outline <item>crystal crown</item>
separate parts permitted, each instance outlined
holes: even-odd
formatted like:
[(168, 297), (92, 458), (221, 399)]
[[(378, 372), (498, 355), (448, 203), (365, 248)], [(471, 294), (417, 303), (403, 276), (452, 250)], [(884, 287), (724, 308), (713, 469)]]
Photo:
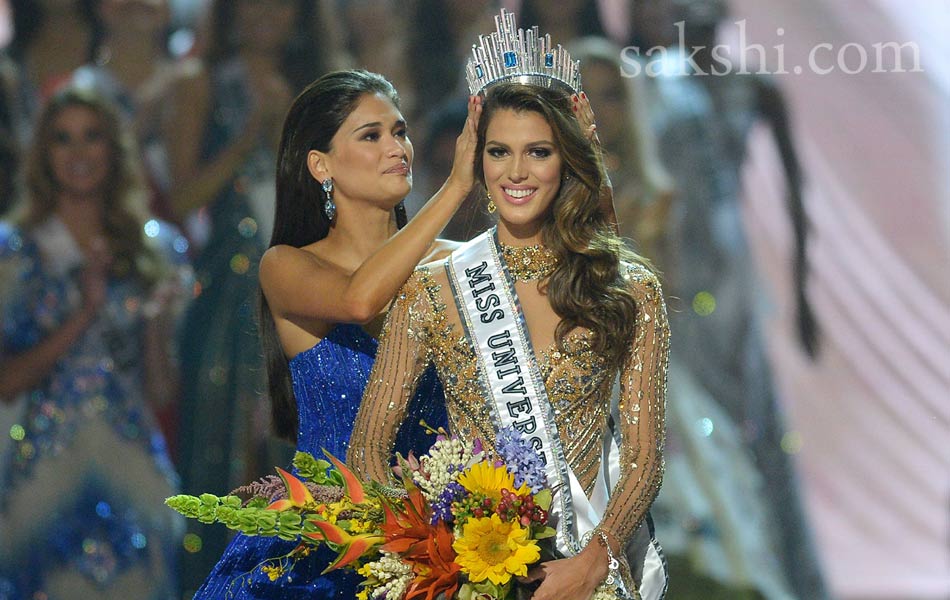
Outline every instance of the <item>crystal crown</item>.
[(546, 87), (562, 87), (570, 93), (579, 93), (582, 88), (578, 61), (573, 61), (567, 51), (559, 44), (553, 48), (549, 34), (540, 37), (537, 25), (527, 30), (517, 28), (514, 14), (502, 9), (499, 15), (495, 16), (496, 31), (488, 35), (479, 35), (479, 44), (473, 45), (471, 57), (466, 66), (466, 76), (470, 92), (474, 95), (498, 83), (507, 82), (523, 83)]

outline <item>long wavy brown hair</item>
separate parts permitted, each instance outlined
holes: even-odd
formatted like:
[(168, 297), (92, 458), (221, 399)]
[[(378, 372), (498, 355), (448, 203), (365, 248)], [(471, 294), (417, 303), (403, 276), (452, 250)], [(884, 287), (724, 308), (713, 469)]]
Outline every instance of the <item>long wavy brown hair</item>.
[(50, 165), (49, 152), (55, 133), (54, 123), (63, 110), (70, 107), (81, 107), (90, 111), (98, 117), (111, 150), (112, 163), (103, 196), (103, 224), (105, 236), (113, 257), (112, 272), (115, 277), (137, 277), (148, 287), (160, 278), (165, 266), (158, 253), (145, 240), (144, 225), (148, 218), (147, 203), (147, 192), (138, 151), (130, 132), (123, 124), (116, 108), (101, 96), (89, 90), (67, 87), (49, 100), (39, 118), (25, 167), (26, 177), (26, 194), (14, 219), (28, 229), (40, 224), (55, 212), (60, 189)]
[(570, 98), (563, 91), (522, 84), (499, 84), (490, 89), (485, 99), (478, 130), (475, 171), (484, 186), (483, 166), (486, 132), (494, 114), (499, 110), (532, 111), (542, 116), (552, 128), (555, 144), (562, 160), (562, 184), (542, 225), (542, 241), (559, 259), (557, 268), (541, 285), (554, 311), (561, 319), (555, 333), (557, 343), (562, 349), (565, 336), (577, 327), (587, 328), (593, 335), (593, 350), (614, 366), (622, 360), (634, 336), (637, 306), (621, 270), (621, 261), (648, 265), (647, 261), (627, 249), (599, 208), (603, 169), (601, 161), (573, 115)]

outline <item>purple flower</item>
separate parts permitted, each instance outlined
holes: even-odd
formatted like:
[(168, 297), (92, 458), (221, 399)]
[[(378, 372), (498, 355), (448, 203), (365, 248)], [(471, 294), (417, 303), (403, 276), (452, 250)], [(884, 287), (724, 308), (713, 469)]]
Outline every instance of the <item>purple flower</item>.
[(458, 482), (451, 482), (443, 489), (438, 498), (432, 505), (432, 513), (431, 524), (435, 525), (440, 519), (448, 524), (452, 524), (453, 518), (451, 507), (453, 502), (465, 496), (468, 492)]
[(518, 430), (510, 426), (500, 430), (497, 437), (496, 450), (510, 472), (514, 476), (515, 484), (519, 488), (523, 483), (530, 488), (532, 493), (537, 493), (547, 486), (547, 481), (543, 464), (540, 457)]

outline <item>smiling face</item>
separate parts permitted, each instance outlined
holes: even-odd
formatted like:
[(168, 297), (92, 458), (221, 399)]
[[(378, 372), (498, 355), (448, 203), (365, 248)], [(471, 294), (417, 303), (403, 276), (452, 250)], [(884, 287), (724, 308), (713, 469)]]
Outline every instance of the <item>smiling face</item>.
[(324, 162), (312, 171), (321, 181), (327, 176), (333, 177), (335, 199), (348, 199), (352, 201), (364, 201), (389, 208), (393, 207), (411, 191), (413, 148), (408, 136), (406, 123), (401, 113), (389, 98), (380, 93), (363, 95), (356, 107), (346, 118), (332, 139), (330, 152), (325, 153), (311, 152)]
[(561, 188), (562, 160), (551, 126), (540, 113), (528, 110), (517, 111), (506, 108), (494, 112), (486, 130), (483, 157), (483, 171), (485, 184), (499, 212), (499, 232), (520, 240), (530, 240), (538, 237), (553, 202)]
[(103, 193), (108, 180), (113, 161), (112, 150), (101, 118), (92, 110), (82, 106), (75, 105), (64, 107), (54, 119), (52, 124), (48, 159), (50, 172), (55, 183), (62, 195), (77, 198), (85, 198)]

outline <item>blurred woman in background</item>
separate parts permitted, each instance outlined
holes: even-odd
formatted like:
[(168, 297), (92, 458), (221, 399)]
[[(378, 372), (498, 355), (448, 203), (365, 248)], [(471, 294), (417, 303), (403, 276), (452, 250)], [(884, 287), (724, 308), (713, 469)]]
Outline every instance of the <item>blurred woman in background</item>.
[(152, 212), (168, 220), (176, 220), (168, 200), (171, 187), (169, 147), (178, 136), (178, 120), (182, 112), (191, 109), (190, 105), (182, 106), (173, 101), (172, 93), (182, 79), (190, 78), (200, 62), (194, 58), (177, 59), (169, 48), (171, 8), (168, 0), (97, 0), (94, 13), (101, 28), (94, 45), (92, 60), (75, 71), (72, 79), (76, 85), (93, 88), (114, 102), (133, 124), (136, 137), (143, 154), (143, 161), (150, 192), (149, 204)]
[(13, 443), (0, 462), (0, 597), (171, 598), (174, 588), (173, 556), (180, 537), (180, 523), (164, 508), (162, 498), (175, 491), (177, 480), (152, 412), (176, 393), (174, 361), (169, 351), (175, 306), (186, 273), (181, 236), (169, 226), (146, 216), (140, 164), (128, 131), (122, 129), (116, 111), (99, 97), (68, 89), (51, 98), (38, 122), (34, 144), (26, 162), (27, 196), (14, 222), (0, 225), (0, 307), (3, 328), (0, 340), (0, 397), (6, 403), (18, 403), (21, 417), (11, 430)]

